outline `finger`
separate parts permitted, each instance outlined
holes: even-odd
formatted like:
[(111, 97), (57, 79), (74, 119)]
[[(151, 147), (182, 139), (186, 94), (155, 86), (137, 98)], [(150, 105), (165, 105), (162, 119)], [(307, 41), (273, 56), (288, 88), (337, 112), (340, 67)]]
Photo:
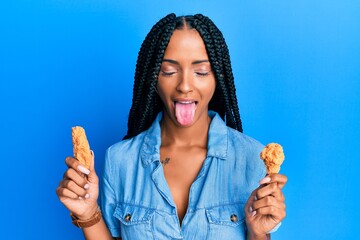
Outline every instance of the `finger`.
[(89, 169), (91, 171), (95, 171), (94, 162), (95, 156), (93, 151), (91, 150), (90, 149), (91, 153), (92, 159), (91, 158)]
[(265, 175), (267, 176), (265, 177), (259, 181), (259, 184), (262, 186), (268, 184), (271, 180), (270, 176), (269, 175)]
[(266, 206), (268, 207), (263, 207), (256, 210), (257, 214), (266, 215), (271, 215), (271, 217), (276, 224), (277, 224), (283, 220), (285, 218), (286, 214), (285, 210), (283, 209), (276, 208), (275, 206)]
[(85, 168), (85, 166), (84, 166), (76, 159), (72, 157), (67, 157), (65, 160), (66, 165), (70, 168), (71, 168), (75, 169), (84, 174), (88, 175), (90, 173), (89, 169)]
[(58, 187), (56, 191), (57, 194), (60, 200), (62, 201), (67, 198), (76, 199), (80, 198), (79, 197), (78, 195), (66, 188), (60, 187)]
[(85, 196), (87, 196), (88, 195), (86, 190), (82, 187), (76, 184), (74, 181), (70, 180), (63, 180), (62, 183), (61, 187), (69, 190), (79, 196), (81, 196), (87, 198), (89, 198)]
[(253, 202), (252, 206), (253, 210), (257, 210), (264, 207), (268, 207), (273, 206), (280, 209), (284, 209), (284, 211), (286, 207), (284, 203), (284, 202), (277, 200), (275, 197), (271, 196), (267, 196), (263, 198)]
[[(74, 168), (68, 168), (74, 170), (81, 178), (85, 179), (86, 177), (86, 175), (81, 172), (77, 170), (72, 169)], [(67, 172), (64, 172), (63, 176), (63, 180), (64, 179), (70, 178), (67, 176)]]
[(279, 187), (277, 182), (274, 182), (266, 185), (262, 185), (258, 190), (256, 195), (257, 199), (260, 199), (270, 195), (274, 196), (277, 199), (281, 201), (284, 201), (285, 199), (280, 187)]
[(277, 182), (280, 188), (283, 188), (287, 182), (288, 180), (288, 178), (284, 175), (276, 173), (273, 174), (271, 174), (267, 176), (271, 179), (269, 183)]
[(92, 158), (90, 162), (90, 168), (89, 166), (90, 172), (87, 177), (87, 179), (89, 183), (93, 183), (97, 184), (98, 182), (98, 178), (95, 171), (94, 160), (94, 153), (95, 152), (91, 151)]
[(84, 188), (84, 189), (88, 189), (89, 186), (85, 178), (84, 179), (84, 174), (80, 173), (77, 171), (71, 168), (70, 168), (65, 172), (64, 177), (65, 180), (68, 179), (73, 181), (78, 185)]

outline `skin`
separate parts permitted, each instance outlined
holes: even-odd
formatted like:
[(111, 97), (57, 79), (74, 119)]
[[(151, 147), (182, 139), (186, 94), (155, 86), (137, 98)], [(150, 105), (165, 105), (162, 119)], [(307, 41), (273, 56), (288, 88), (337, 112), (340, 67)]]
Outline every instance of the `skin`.
[[(246, 222), (248, 229), (248, 239), (271, 239), (270, 238), (269, 234), (266, 233), (271, 230), (286, 217), (286, 213), (285, 209), (286, 207), (284, 202), (285, 198), (282, 189), (285, 185), (287, 181), (287, 177), (281, 174), (275, 174), (277, 173), (268, 175), (259, 182), (260, 186), (252, 192), (246, 204), (244, 209), (246, 217)], [(264, 233), (267, 237), (264, 238)]]
[[(94, 157), (88, 170), (73, 157), (67, 157), (65, 162), (68, 167), (67, 171), (64, 174), (63, 178), (60, 182), (56, 192), (61, 202), (79, 219), (84, 220), (91, 218), (98, 207), (97, 201), (99, 193), (99, 180), (94, 168)], [(113, 240), (113, 239), (103, 219), (101, 219), (98, 223), (90, 227), (82, 229), (85, 239), (90, 240)]]
[[(163, 103), (164, 113), (161, 125), (161, 134), (162, 144), (160, 148), (160, 160), (171, 158), (167, 163), (163, 164), (165, 177), (170, 189), (177, 211), (180, 225), (184, 219), (188, 206), (189, 190), (199, 172), (206, 157), (208, 133), (211, 120), (208, 114), (208, 104), (215, 91), (216, 82), (208, 58), (204, 43), (196, 30), (183, 29), (174, 31), (165, 53), (158, 79), (157, 92)], [(248, 232), (247, 240), (270, 239), (267, 233), (283, 220), (286, 214), (285, 210), (284, 197), (282, 190), (287, 181), (286, 176), (279, 174), (271, 174), (260, 181), (260, 187), (254, 190), (249, 198), (245, 207), (246, 221)], [(68, 168), (56, 191), (61, 202), (76, 216), (80, 219), (89, 219), (95, 212), (98, 206), (97, 201), (99, 189), (98, 178), (95, 171), (93, 160), (89, 170), (79, 167), (79, 161), (69, 156), (65, 161)], [(176, 119), (174, 107), (174, 101), (189, 101), (196, 101), (196, 109), (193, 121), (185, 126), (180, 124)], [(91, 227), (82, 229), (86, 240), (108, 240), (113, 239), (110, 234), (103, 220)]]
[[(164, 165), (164, 173), (177, 209), (180, 225), (188, 208), (189, 191), (191, 186), (199, 172), (206, 157), (207, 147), (207, 136), (208, 130), (211, 120), (208, 114), (208, 105), (214, 93), (216, 84), (215, 80), (203, 41), (198, 32), (194, 30), (175, 30), (166, 49), (158, 80), (157, 90), (158, 94), (162, 100), (165, 110), (161, 124), (161, 132), (162, 144), (160, 148), (160, 153), (161, 159), (170, 158), (168, 164)], [(196, 109), (194, 118), (192, 122), (185, 126), (181, 125), (177, 120), (175, 114), (174, 101), (196, 101)]]

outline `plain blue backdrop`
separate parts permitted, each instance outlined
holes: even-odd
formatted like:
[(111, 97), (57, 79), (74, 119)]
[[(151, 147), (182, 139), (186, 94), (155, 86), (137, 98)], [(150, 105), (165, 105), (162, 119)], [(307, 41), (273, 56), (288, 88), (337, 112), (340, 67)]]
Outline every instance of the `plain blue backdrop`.
[(0, 239), (83, 239), (81, 231), (71, 224), (69, 213), (58, 200), (55, 190), (66, 168), (64, 160), (72, 151), (70, 128), (75, 125), (85, 126), (92, 148), (95, 152), (97, 172), (101, 175), (104, 156), (107, 147), (121, 139), (125, 133), (132, 92), (134, 70), (138, 51), (145, 36), (155, 22), (168, 13), (185, 14), (203, 13), (211, 17), (222, 31), (229, 46), (237, 88), (238, 99), (245, 133), (265, 143), (277, 141), (284, 146), (286, 157), (281, 172), (289, 177), (289, 181), (284, 191), (286, 196), (287, 216), (278, 232), (273, 235), (273, 239), (358, 239), (359, 193), (358, 183), (360, 135), (360, 3), (356, 0), (274, 0), (270, 1), (220, 0), (154, 0), (150, 1), (92, 0), (18, 0), (0, 2), (0, 104), (1, 163), (0, 198), (1, 204)]

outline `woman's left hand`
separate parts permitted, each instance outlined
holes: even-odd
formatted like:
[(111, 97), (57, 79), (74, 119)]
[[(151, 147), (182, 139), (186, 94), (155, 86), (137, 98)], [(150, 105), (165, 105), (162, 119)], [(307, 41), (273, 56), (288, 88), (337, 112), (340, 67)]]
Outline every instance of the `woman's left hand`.
[(268, 175), (260, 181), (260, 186), (254, 190), (249, 198), (247, 203), (245, 206), (246, 222), (248, 230), (248, 236), (252, 236), (254, 239), (265, 236), (270, 231), (285, 218), (286, 214), (285, 207), (285, 198), (282, 189), (287, 181), (286, 175), (276, 174), (277, 173)]

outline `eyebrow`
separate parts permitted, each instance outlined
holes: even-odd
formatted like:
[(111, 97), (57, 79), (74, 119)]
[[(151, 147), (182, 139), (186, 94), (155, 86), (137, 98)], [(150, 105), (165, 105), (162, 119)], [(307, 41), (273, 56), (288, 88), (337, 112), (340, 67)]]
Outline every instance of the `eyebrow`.
[[(169, 59), (163, 59), (163, 62), (167, 62), (177, 65), (179, 65), (179, 62), (175, 60)], [(193, 65), (195, 65), (206, 62), (207, 63), (210, 61), (208, 60), (195, 60), (197, 61), (193, 61), (192, 64)]]

